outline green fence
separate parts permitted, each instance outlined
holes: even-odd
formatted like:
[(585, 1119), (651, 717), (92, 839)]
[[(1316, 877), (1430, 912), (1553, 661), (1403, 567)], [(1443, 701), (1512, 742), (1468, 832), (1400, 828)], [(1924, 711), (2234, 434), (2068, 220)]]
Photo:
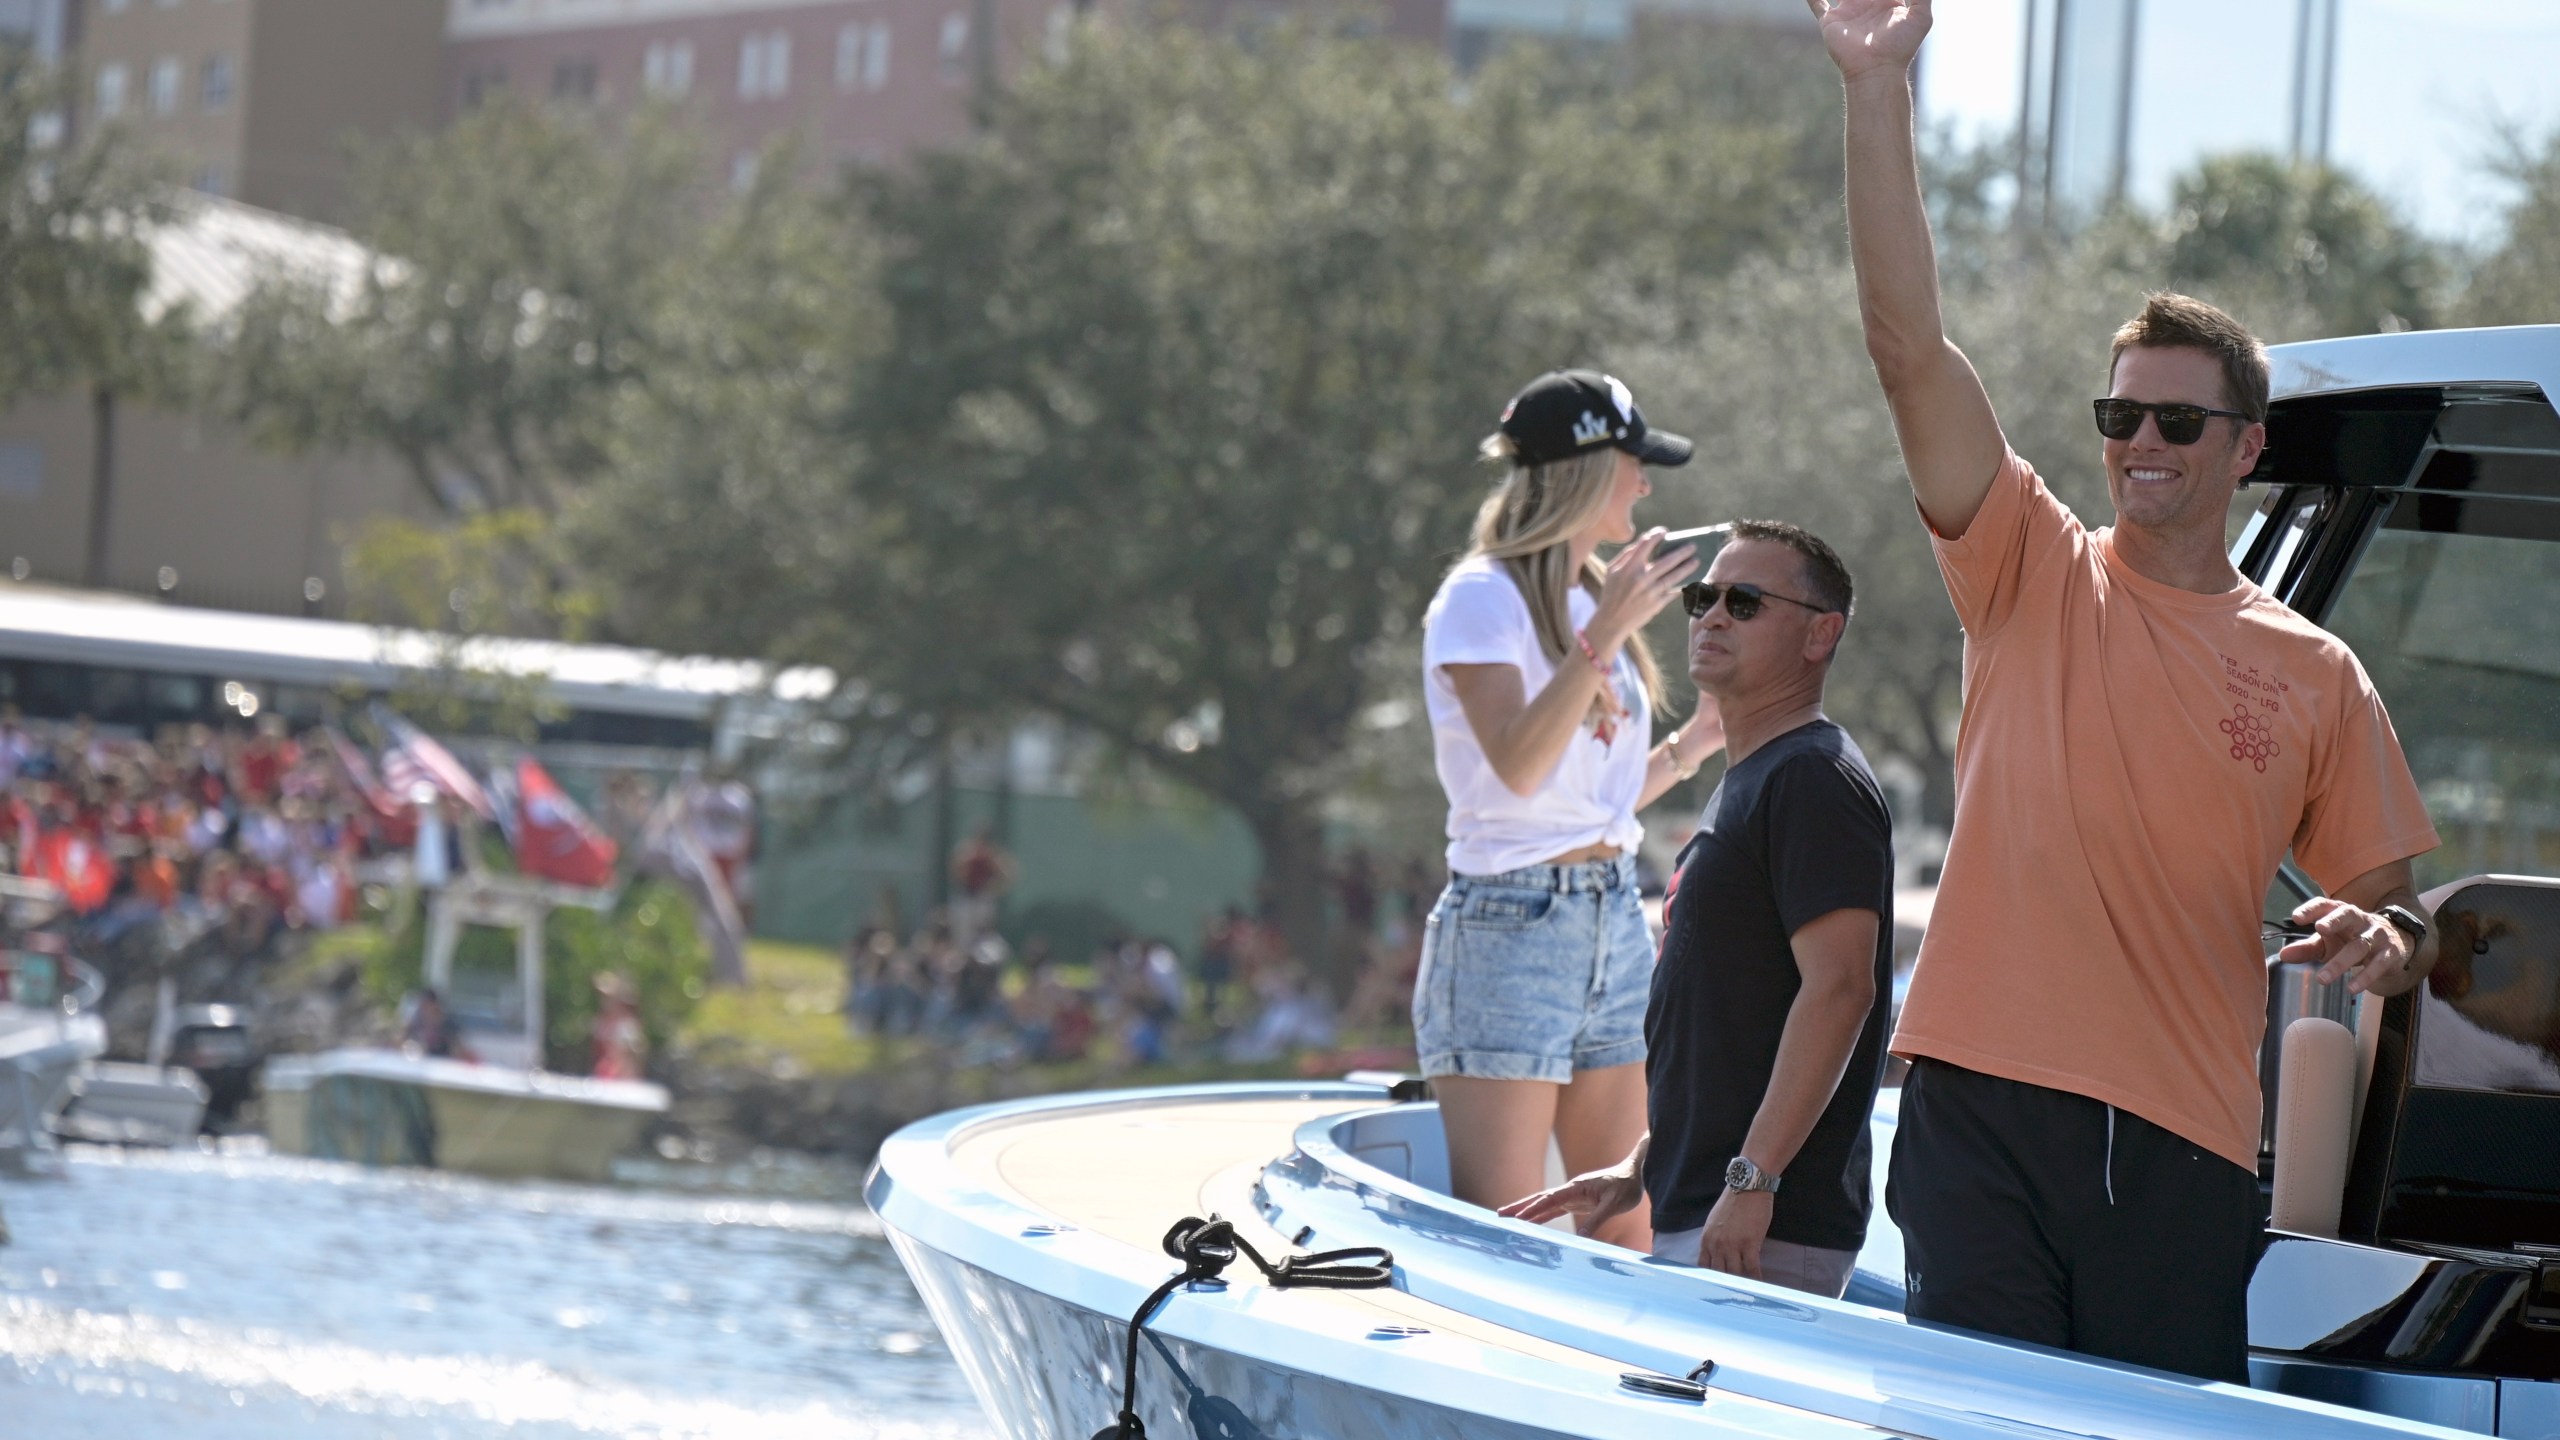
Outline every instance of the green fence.
[(834, 945), (876, 913), (884, 888), (894, 891), (903, 925), (912, 930), (932, 903), (948, 855), (939, 842), (946, 832), (954, 844), (988, 822), (1016, 861), (1016, 879), (1005, 900), (1002, 928), (1018, 944), (1043, 932), (1063, 960), (1078, 961), (1112, 928), (1162, 937), (1190, 955), (1210, 917), (1225, 905), (1248, 903), (1259, 871), (1259, 849), (1242, 823), (1221, 807), (954, 789), (947, 829), (932, 791), (900, 805), (843, 801), (806, 820), (767, 817), (757, 869), (753, 929), (762, 937)]

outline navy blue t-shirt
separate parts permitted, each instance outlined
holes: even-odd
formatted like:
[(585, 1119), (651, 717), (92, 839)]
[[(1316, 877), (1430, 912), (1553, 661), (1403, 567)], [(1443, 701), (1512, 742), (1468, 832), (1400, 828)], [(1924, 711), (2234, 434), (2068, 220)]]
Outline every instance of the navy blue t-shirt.
[(1876, 998), (1833, 1099), (1782, 1176), (1768, 1237), (1827, 1250), (1860, 1249), (1871, 1207), (1869, 1117), (1881, 1075), (1891, 991), (1892, 848), (1890, 814), (1866, 759), (1844, 729), (1819, 719), (1772, 740), (1728, 770), (1676, 865), (1645, 1025), (1651, 1137), (1644, 1179), (1658, 1232), (1702, 1226), (1722, 1191), (1725, 1166), (1741, 1149), (1770, 1079), (1787, 1015), (1802, 982), (1789, 940), (1805, 924), (1840, 909), (1870, 909), (1879, 916), (1874, 968)]

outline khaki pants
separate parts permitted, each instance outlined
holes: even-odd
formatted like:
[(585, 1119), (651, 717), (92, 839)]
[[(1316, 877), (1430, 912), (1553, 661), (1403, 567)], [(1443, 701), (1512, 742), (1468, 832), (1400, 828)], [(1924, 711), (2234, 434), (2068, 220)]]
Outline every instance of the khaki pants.
[[(1810, 1247), (1778, 1240), (1764, 1240), (1761, 1249), (1761, 1278), (1767, 1282), (1836, 1299), (1843, 1296), (1855, 1266), (1856, 1252)], [(1696, 1267), (1704, 1228), (1698, 1227), (1674, 1232), (1656, 1232), (1652, 1250), (1654, 1257), (1667, 1262)]]

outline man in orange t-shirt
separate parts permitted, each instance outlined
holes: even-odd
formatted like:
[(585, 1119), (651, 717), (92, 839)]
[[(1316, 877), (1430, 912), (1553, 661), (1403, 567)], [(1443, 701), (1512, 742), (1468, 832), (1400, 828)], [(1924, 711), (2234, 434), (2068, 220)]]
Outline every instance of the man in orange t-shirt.
[(2224, 551), (2227, 506), (2264, 449), (2269, 380), (2264, 348), (2227, 314), (2186, 296), (2157, 295), (2114, 337), (2109, 394), (2094, 405), (2116, 524), (2088, 531), (2009, 449), (1977, 374), (1943, 333), (1934, 258), (1913, 147), (1911, 65), (1931, 19), (1928, 0), (1811, 0), (1847, 92), (1848, 214), (1867, 340), (1966, 641), (1954, 827), (1931, 922), (1892, 1048), (1909, 1059), (1887, 1202), (1905, 1237), (1910, 1318), (2245, 1384), (2247, 1275), (2257, 1226), (2258, 1050), (2265, 1008), (2259, 907), (2287, 850), (2329, 893), (2294, 912), (2314, 932), (2284, 952), (2361, 991), (2396, 995), (2419, 983), (2434, 958), (2408, 861), (2437, 843), (2382, 703), (2348, 648), (2237, 574)]

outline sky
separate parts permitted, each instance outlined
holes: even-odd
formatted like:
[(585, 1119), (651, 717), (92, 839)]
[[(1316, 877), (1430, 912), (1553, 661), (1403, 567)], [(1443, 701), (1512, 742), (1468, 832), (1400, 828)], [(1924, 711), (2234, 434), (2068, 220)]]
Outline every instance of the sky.
[[(2484, 170), (2503, 123), (2538, 138), (2560, 128), (2560, 2), (2535, 0), (2489, 5), (2448, 0), (2341, 0), (2331, 159), (2371, 183), (2425, 231), (2476, 244), (2495, 239), (2509, 189)], [(2172, 176), (2206, 154), (2246, 148), (2286, 149), (2295, 0), (2141, 0), (2130, 181), (2137, 200), (2158, 203)], [(2024, 0), (1939, 0), (1922, 70), (1922, 110), (1928, 119), (1976, 136), (2008, 133), (2017, 122)]]

